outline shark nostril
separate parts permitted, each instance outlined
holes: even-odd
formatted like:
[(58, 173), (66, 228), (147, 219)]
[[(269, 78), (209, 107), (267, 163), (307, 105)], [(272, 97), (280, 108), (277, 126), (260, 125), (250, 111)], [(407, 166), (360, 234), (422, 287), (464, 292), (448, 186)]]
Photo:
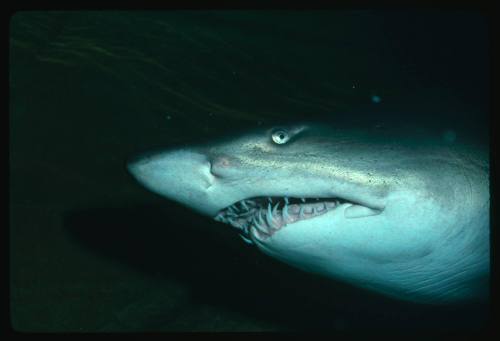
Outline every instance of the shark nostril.
[(210, 164), (210, 173), (216, 177), (221, 177), (231, 168), (232, 164), (232, 163), (229, 157), (224, 156), (220, 156), (213, 159), (209, 162)]
[(214, 160), (214, 163), (216, 167), (226, 168), (230, 166), (230, 163), (229, 158), (225, 157), (219, 157)]

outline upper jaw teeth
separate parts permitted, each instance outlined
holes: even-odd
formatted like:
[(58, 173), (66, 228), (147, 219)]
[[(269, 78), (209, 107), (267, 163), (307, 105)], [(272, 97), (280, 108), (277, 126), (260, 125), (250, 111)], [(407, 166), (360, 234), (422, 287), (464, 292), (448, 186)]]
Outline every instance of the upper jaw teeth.
[(284, 198), (268, 197), (266, 198), (259, 198), (242, 200), (224, 209), (218, 213), (214, 219), (218, 221), (228, 223), (237, 228), (246, 236), (244, 240), (247, 242), (251, 239), (247, 238), (252, 227), (254, 232), (259, 238), (265, 238), (270, 236), (277, 231), (288, 224), (296, 222), (300, 220), (307, 219), (324, 214), (342, 204), (338, 199), (325, 199), (315, 198), (311, 199), (282, 197)]

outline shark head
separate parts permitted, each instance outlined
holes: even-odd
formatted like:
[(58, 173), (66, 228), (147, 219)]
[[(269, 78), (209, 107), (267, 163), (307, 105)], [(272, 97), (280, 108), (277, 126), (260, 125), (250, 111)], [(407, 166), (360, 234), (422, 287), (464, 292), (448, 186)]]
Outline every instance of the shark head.
[(488, 169), (483, 154), (452, 151), (448, 146), (415, 139), (404, 139), (360, 131), (345, 131), (318, 124), (299, 124), (264, 128), (205, 144), (148, 153), (132, 160), (127, 168), (143, 186), (160, 195), (183, 204), (220, 222), (229, 224), (236, 229), (247, 243), (254, 244), (265, 253), (300, 269), (338, 279), (397, 298), (420, 302), (454, 302), (486, 295), (489, 261), (489, 247), (488, 243), (489, 219)]

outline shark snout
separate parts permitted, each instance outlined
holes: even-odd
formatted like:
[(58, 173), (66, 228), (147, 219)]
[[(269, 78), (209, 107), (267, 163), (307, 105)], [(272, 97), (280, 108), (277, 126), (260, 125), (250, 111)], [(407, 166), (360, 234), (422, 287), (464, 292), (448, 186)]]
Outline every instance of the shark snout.
[(161, 188), (174, 187), (179, 183), (189, 183), (198, 185), (200, 181), (208, 183), (204, 187), (208, 187), (212, 180), (211, 169), (211, 164), (205, 155), (195, 152), (184, 150), (178, 151), (167, 151), (149, 152), (135, 156), (128, 160), (127, 165), (128, 171), (139, 181), (148, 187), (155, 185)]
[(143, 154), (131, 158), (127, 164), (127, 169), (139, 183), (151, 191), (159, 195), (163, 196), (191, 207), (206, 214), (212, 215), (220, 208), (218, 204), (214, 206), (213, 201), (209, 199), (213, 192), (212, 187), (216, 180), (211, 171), (212, 167), (210, 160), (207, 156), (199, 152), (185, 149), (186, 150), (161, 151)]

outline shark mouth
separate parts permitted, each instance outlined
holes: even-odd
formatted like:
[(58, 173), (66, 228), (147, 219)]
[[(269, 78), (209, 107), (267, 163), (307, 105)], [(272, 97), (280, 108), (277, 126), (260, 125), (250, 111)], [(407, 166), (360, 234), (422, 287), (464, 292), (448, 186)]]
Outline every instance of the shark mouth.
[(240, 231), (240, 235), (247, 243), (253, 243), (250, 237), (250, 230), (260, 239), (265, 240), (281, 229), (285, 226), (299, 221), (313, 218), (324, 214), (334, 209), (344, 203), (348, 203), (348, 201), (338, 198), (299, 198), (277, 197), (259, 197), (242, 200), (220, 211), (214, 218), (217, 221), (229, 224), (236, 228)]

